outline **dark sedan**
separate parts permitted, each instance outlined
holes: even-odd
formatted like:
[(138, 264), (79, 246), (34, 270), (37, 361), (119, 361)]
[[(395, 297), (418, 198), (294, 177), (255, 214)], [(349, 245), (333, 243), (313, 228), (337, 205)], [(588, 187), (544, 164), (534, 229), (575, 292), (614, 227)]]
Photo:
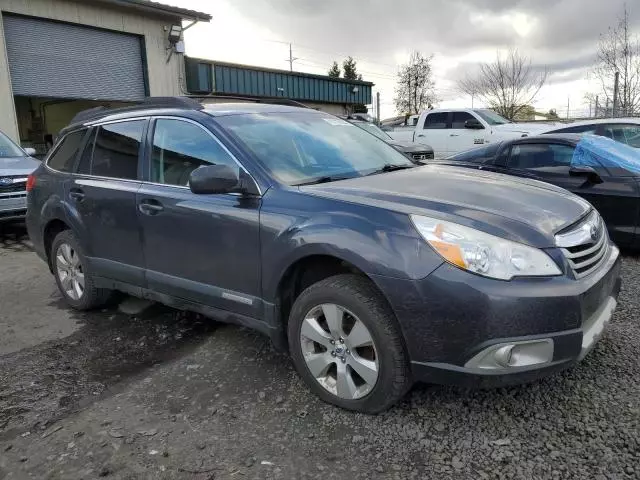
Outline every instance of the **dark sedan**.
[[(460, 153), (440, 162), (545, 181), (564, 188), (586, 199), (600, 212), (606, 223), (612, 239), (623, 247), (640, 248), (640, 154), (634, 149), (606, 138), (589, 135), (583, 136), (575, 134), (551, 134), (542, 136), (521, 138), (497, 143)], [(505, 197), (505, 202), (511, 201)]]

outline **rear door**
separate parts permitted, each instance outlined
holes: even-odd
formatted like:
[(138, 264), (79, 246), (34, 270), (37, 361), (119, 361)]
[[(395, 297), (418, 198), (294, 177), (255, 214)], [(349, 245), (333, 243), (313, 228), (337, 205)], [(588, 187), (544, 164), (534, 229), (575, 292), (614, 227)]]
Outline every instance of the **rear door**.
[(139, 222), (136, 212), (136, 192), (141, 186), (139, 175), (142, 152), (141, 146), (149, 119), (134, 119), (103, 124), (94, 128), (80, 158), (76, 174), (69, 183), (65, 193), (67, 203), (69, 207), (69, 219), (84, 245), (91, 265), (97, 275), (113, 280), (139, 286), (144, 286), (144, 263)]
[(431, 146), (434, 150), (435, 158), (442, 158), (448, 155), (448, 146), (450, 131), (449, 112), (433, 112), (428, 113), (422, 126), (418, 125), (416, 128), (415, 142)]
[(260, 292), (259, 217), (260, 198), (230, 194), (199, 195), (192, 193), (188, 186), (189, 176), (194, 169), (205, 165), (226, 164), (235, 169), (241, 168), (229, 152), (207, 128), (187, 118), (155, 118), (149, 137), (151, 145), (145, 175), (148, 180), (137, 193), (137, 207), (143, 235), (147, 282), (150, 289), (186, 300), (255, 318), (261, 317), (262, 311)]
[(605, 220), (612, 238), (621, 245), (630, 245), (634, 239), (640, 206), (638, 188), (635, 179), (628, 177), (612, 177), (604, 167), (595, 168), (603, 183), (593, 183), (587, 177), (569, 175), (574, 149), (571, 145), (550, 142), (548, 143), (518, 143), (513, 145), (510, 151), (508, 162), (508, 169), (510, 173), (551, 183), (564, 188), (588, 200), (599, 212)]

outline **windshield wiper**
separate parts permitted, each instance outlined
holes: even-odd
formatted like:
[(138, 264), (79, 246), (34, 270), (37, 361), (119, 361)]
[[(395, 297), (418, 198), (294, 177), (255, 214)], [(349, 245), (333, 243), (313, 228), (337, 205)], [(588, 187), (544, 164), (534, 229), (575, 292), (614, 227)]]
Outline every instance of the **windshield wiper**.
[(335, 181), (344, 180), (353, 177), (345, 176), (322, 176), (318, 177), (302, 182), (293, 184), (293, 186), (300, 186), (318, 184), (323, 183), (327, 183)]
[(369, 173), (366, 175), (372, 175), (376, 174), (383, 173), (412, 168), (418, 166), (414, 164), (385, 164), (380, 168)]

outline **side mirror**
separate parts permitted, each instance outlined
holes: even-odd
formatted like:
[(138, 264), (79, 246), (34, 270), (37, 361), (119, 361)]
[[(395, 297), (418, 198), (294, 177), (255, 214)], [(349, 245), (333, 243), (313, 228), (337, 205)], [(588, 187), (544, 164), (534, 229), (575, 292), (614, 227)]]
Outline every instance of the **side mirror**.
[(23, 149), (25, 153), (29, 156), (35, 156), (37, 152), (35, 151), (37, 150), (31, 147), (28, 147)]
[(583, 165), (579, 166), (571, 166), (569, 169), (569, 174), (572, 176), (577, 176), (586, 177), (588, 181), (594, 184), (604, 183), (600, 176), (594, 168), (589, 166)]
[(484, 129), (484, 127), (480, 121), (476, 119), (472, 119), (465, 121), (464, 128), (469, 129)]
[(202, 166), (192, 171), (189, 178), (189, 186), (191, 191), (196, 194), (221, 194), (241, 191), (241, 184), (239, 174), (237, 170), (227, 165), (210, 165), (208, 166)]

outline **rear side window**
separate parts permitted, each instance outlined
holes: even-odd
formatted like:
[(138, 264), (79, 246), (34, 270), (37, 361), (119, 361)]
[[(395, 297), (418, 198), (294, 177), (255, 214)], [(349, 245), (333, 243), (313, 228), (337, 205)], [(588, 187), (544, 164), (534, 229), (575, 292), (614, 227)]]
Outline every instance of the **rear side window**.
[(435, 113), (431, 113), (427, 115), (424, 126), (424, 129), (447, 129), (447, 124), (448, 112), (437, 112)]
[(63, 172), (71, 172), (75, 163), (76, 158), (84, 137), (86, 130), (79, 130), (71, 133), (65, 136), (57, 148), (48, 160), (47, 165), (55, 170)]
[(139, 152), (146, 120), (135, 120), (104, 125), (99, 126), (94, 143), (91, 170), (91, 175), (125, 179), (137, 179)]

